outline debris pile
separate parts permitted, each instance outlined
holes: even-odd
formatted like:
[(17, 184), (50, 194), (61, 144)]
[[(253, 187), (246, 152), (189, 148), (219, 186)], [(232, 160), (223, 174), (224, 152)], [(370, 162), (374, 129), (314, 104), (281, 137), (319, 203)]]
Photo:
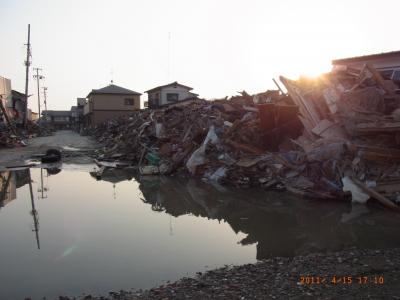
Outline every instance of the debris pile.
[(1, 127), (0, 130), (0, 148), (11, 148), (17, 146), (21, 146), (24, 144), (23, 143), (20, 138), (7, 128), (5, 127)]
[(43, 126), (37, 124), (29, 120), (26, 129), (22, 128), (18, 128), (13, 125), (10, 126), (4, 123), (0, 123), (0, 147), (6, 148), (10, 148), (22, 146), (26, 146), (24, 139), (36, 137), (41, 136), (47, 136), (52, 134), (51, 130)]
[(41, 123), (39, 124), (35, 122), (28, 120), (27, 123), (26, 130), (23, 130), (22, 134), (25, 136), (29, 137), (33, 137), (48, 136), (53, 134), (54, 129), (51, 128), (45, 124)]
[(397, 204), (400, 200), (400, 170), (398, 164), (400, 160), (400, 98), (397, 85), (390, 80), (386, 80), (372, 67), (367, 65), (361, 70), (346, 69), (329, 73), (315, 79), (301, 79), (294, 81), (281, 77), (281, 81), (287, 89), (287, 94), (277, 91), (269, 91), (251, 96), (244, 91), (235, 97), (211, 101), (200, 100), (185, 106), (139, 111), (128, 117), (119, 118), (102, 124), (92, 132), (104, 145), (98, 160), (105, 161), (128, 161), (138, 166), (142, 175), (183, 172), (212, 181), (240, 186), (260, 186), (267, 189), (285, 189), (298, 194), (321, 199), (351, 199), (364, 204), (370, 197), (380, 201), (384, 206), (399, 210)]

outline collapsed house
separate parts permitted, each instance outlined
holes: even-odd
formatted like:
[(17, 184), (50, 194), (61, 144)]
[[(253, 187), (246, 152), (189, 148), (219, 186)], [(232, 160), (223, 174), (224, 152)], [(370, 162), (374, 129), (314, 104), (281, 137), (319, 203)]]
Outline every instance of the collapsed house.
[(184, 107), (137, 111), (133, 115), (106, 122), (96, 127), (92, 132), (104, 145), (98, 156), (101, 164), (111, 166), (135, 164), (142, 175), (155, 174), (188, 174), (224, 184), (249, 187), (258, 186), (267, 189), (284, 189), (297, 194), (320, 199), (351, 199), (362, 204), (372, 197), (388, 208), (399, 210), (400, 194), (400, 170), (398, 166), (400, 159), (400, 97), (397, 84), (390, 80), (385, 80), (372, 66), (366, 65), (360, 70), (342, 68), (315, 79), (301, 79), (294, 81), (281, 77), (281, 81), (287, 90), (287, 94), (277, 91), (269, 91), (252, 96), (242, 91), (239, 96), (212, 101), (198, 100)]
[[(33, 117), (34, 113), (29, 110), (26, 112), (26, 103), (27, 99), (26, 95), (17, 91), (11, 89), (11, 80), (0, 76), (0, 147), (9, 147), (9, 148), (21, 146), (25, 146), (26, 144), (23, 140), (23, 138), (32, 137), (43, 135), (48, 135), (49, 133), (48, 129), (43, 128), (33, 121)], [(27, 115), (26, 126), (24, 124), (25, 112)]]

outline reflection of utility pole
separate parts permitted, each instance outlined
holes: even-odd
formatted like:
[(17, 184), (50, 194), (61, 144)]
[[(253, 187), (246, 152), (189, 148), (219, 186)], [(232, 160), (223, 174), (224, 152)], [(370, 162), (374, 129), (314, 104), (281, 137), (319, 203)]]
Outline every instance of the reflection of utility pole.
[(39, 75), (39, 71), (43, 71), (42, 70), (41, 68), (33, 68), (34, 71), (36, 71), (36, 75), (32, 76), (37, 79), (37, 90), (38, 104), (38, 108), (39, 120), (41, 117), (40, 100), (40, 85), (39, 83), (40, 79), (44, 79), (45, 77), (43, 75)]
[(172, 221), (172, 217), (173, 216), (169, 215), (169, 235), (172, 236), (173, 236), (173, 232)]
[(114, 182), (113, 187), (113, 198), (115, 201), (116, 197), (116, 185)]
[[(7, 194), (11, 179), (11, 173), (10, 171), (6, 180), (2, 175), (0, 175), (2, 178), (2, 184), (0, 192), (0, 202), (3, 202), (6, 198)], [(0, 206), (1, 208), (1, 204)]]
[(34, 198), (33, 193), (31, 176), (30, 169), (29, 170), (29, 187), (30, 191), (31, 203), (32, 208), (31, 215), (33, 216), (34, 224), (34, 230), (33, 230), (35, 233), (37, 244), (38, 249), (40, 249), (39, 230), (39, 226), (38, 213), (35, 208)]
[(44, 100), (45, 109), (47, 112), (47, 89), (49, 88), (45, 87), (41, 87), (43, 88)]
[(39, 190), (37, 191), (41, 193), (41, 197), (39, 198), (43, 199), (47, 198), (47, 195), (44, 195), (44, 192), (47, 192), (48, 188), (47, 190), (47, 187), (44, 187), (43, 182), (43, 168), (40, 169), (41, 173), (41, 188), (37, 189)]
[(25, 63), (26, 69), (25, 88), (25, 109), (23, 122), (25, 127), (27, 123), (28, 113), (28, 92), (29, 74), (30, 60), (31, 56), (30, 43), (30, 24), (28, 24), (28, 41), (26, 45), (27, 47), (27, 57)]

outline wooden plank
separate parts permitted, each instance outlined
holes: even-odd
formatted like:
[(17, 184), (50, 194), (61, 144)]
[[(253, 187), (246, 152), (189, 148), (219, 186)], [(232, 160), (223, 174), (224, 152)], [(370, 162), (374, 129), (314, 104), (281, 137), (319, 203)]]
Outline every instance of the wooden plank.
[(324, 119), (316, 125), (312, 130), (313, 133), (319, 136), (321, 136), (322, 133), (329, 128), (334, 125), (334, 123), (326, 119)]
[(325, 89), (322, 92), (325, 102), (327, 105), (329, 109), (332, 114), (336, 113), (338, 110), (337, 104), (335, 104), (339, 101), (340, 97), (334, 88), (330, 87)]
[(385, 81), (381, 75), (372, 65), (368, 64), (366, 64), (365, 67), (370, 71), (378, 85), (379, 85), (389, 94), (393, 94), (393, 91), (390, 89), (388, 87), (385, 83)]
[(400, 122), (389, 122), (375, 123), (369, 122), (371, 123), (360, 123), (356, 125), (356, 132), (361, 133), (367, 133), (386, 132), (395, 132), (400, 131)]
[(226, 138), (225, 143), (238, 150), (239, 150), (257, 155), (260, 155), (264, 153), (265, 151), (262, 150), (253, 146), (242, 144), (239, 143), (232, 140), (227, 139)]
[(348, 143), (346, 146), (348, 150), (354, 153), (359, 151), (360, 156), (364, 159), (371, 161), (380, 162), (400, 162), (400, 150), (398, 149), (368, 146)]
[(393, 210), (397, 212), (400, 212), (400, 207), (395, 204), (385, 197), (372, 189), (368, 187), (363, 183), (353, 176), (350, 176), (351, 180), (361, 189), (367, 194), (371, 197), (377, 200), (384, 206)]
[(378, 193), (379, 192), (386, 194), (393, 194), (399, 192), (400, 192), (400, 180), (392, 180), (388, 181), (378, 181), (375, 189)]
[(326, 119), (324, 119), (315, 127), (312, 130), (313, 133), (321, 137), (326, 138), (341, 138), (345, 139), (347, 137), (346, 134), (340, 126)]
[(300, 112), (304, 117), (308, 119), (313, 126), (315, 126), (319, 123), (320, 119), (319, 115), (314, 105), (311, 100), (305, 97), (299, 92), (297, 87), (288, 79), (280, 75), (280, 79), (288, 91), (288, 92), (295, 104), (299, 106)]

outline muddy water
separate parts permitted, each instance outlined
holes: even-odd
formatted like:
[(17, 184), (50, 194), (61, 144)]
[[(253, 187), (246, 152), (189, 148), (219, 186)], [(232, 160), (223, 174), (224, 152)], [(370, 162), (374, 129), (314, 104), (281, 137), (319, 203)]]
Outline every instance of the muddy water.
[[(128, 171), (110, 170), (98, 182), (89, 172), (92, 166), (80, 167), (81, 171), (71, 166), (63, 171), (39, 169), (24, 170), (1, 173), (0, 215), (0, 299), (22, 299), (28, 295), (36, 299), (46, 296), (50, 299), (59, 295), (80, 295), (84, 292), (95, 294), (105, 294), (112, 290), (135, 288), (146, 288), (227, 264), (242, 264), (273, 256), (290, 256), (317, 251), (338, 250), (347, 246), (378, 248), (399, 247), (398, 231), (400, 220), (396, 215), (372, 207), (354, 206), (346, 203), (309, 201), (281, 193), (268, 193), (257, 190), (231, 190), (197, 181), (149, 177), (136, 179)], [(33, 180), (31, 198), (29, 178)]]

